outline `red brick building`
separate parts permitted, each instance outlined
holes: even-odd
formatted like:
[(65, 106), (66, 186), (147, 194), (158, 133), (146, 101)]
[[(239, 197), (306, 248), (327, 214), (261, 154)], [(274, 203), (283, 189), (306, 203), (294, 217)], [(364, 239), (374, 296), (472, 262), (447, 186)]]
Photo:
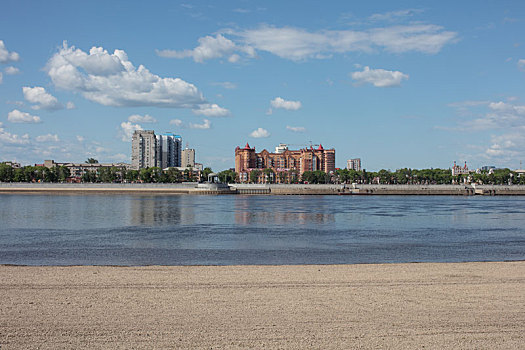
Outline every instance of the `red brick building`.
[[(299, 150), (288, 150), (287, 147), (284, 151), (277, 153), (271, 153), (265, 149), (259, 153), (256, 153), (255, 148), (251, 148), (248, 143), (244, 148), (237, 147), (235, 150), (235, 171), (238, 173), (240, 182), (250, 182), (250, 173), (254, 170), (259, 170), (261, 173), (257, 182), (268, 182), (285, 183), (292, 182), (306, 171), (312, 171), (321, 170), (328, 174), (335, 171), (335, 149), (324, 149), (321, 144), (317, 147), (304, 148)], [(271, 169), (272, 171), (265, 171), (262, 169)]]

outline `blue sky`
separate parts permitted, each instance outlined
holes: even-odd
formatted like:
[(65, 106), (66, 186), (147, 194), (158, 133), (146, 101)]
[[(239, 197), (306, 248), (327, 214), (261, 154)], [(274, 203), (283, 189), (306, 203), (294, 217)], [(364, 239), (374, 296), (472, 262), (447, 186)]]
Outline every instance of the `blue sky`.
[(248, 142), (258, 150), (272, 149), (279, 143), (288, 143), (294, 149), (311, 143), (336, 148), (336, 166), (344, 167), (348, 158), (360, 157), (366, 170), (450, 167), (453, 161), (466, 162), (473, 168), (485, 165), (518, 168), (525, 159), (525, 4), (521, 1), (400, 1), (322, 1), (205, 1), (191, 2), (163, 1), (141, 2), (119, 1), (8, 1), (3, 1), (0, 18), (0, 161), (15, 160), (25, 164), (41, 163), (45, 159), (80, 162), (92, 156), (103, 162), (130, 161), (132, 131), (140, 128), (181, 134), (184, 143), (197, 150), (197, 161), (220, 171), (234, 166), (234, 148)]

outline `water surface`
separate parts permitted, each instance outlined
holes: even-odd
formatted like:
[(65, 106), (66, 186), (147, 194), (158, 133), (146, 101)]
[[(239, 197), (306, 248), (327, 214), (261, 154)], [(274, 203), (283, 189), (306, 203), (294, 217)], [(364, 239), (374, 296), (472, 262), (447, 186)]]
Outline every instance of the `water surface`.
[(493, 261), (525, 259), (525, 197), (401, 196), (267, 196), (111, 195), (22, 195), (0, 195), (0, 264), (53, 265), (148, 265), (153, 264), (172, 265), (295, 264), (332, 264), (357, 263)]

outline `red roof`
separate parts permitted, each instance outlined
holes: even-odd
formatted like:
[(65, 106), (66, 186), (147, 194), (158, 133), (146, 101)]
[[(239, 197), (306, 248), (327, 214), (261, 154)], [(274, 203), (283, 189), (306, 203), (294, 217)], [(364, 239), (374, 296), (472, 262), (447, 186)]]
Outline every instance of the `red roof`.
[(247, 141), (245, 148), (244, 147), (245, 151), (247, 148), (248, 150), (251, 149), (248, 142)]
[(321, 145), (323, 144), (320, 144), (317, 150), (324, 150), (323, 146)]

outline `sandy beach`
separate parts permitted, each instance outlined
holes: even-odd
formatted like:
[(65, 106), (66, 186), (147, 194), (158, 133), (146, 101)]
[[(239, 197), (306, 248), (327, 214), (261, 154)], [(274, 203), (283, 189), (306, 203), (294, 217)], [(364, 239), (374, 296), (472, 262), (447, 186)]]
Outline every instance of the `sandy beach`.
[(525, 348), (525, 262), (498, 263), (418, 264), (286, 266), (104, 267), (44, 267), (0, 266), (0, 349), (166, 349), (170, 348), (295, 349), (315, 348), (320, 349), (388, 349), (521, 349)]

